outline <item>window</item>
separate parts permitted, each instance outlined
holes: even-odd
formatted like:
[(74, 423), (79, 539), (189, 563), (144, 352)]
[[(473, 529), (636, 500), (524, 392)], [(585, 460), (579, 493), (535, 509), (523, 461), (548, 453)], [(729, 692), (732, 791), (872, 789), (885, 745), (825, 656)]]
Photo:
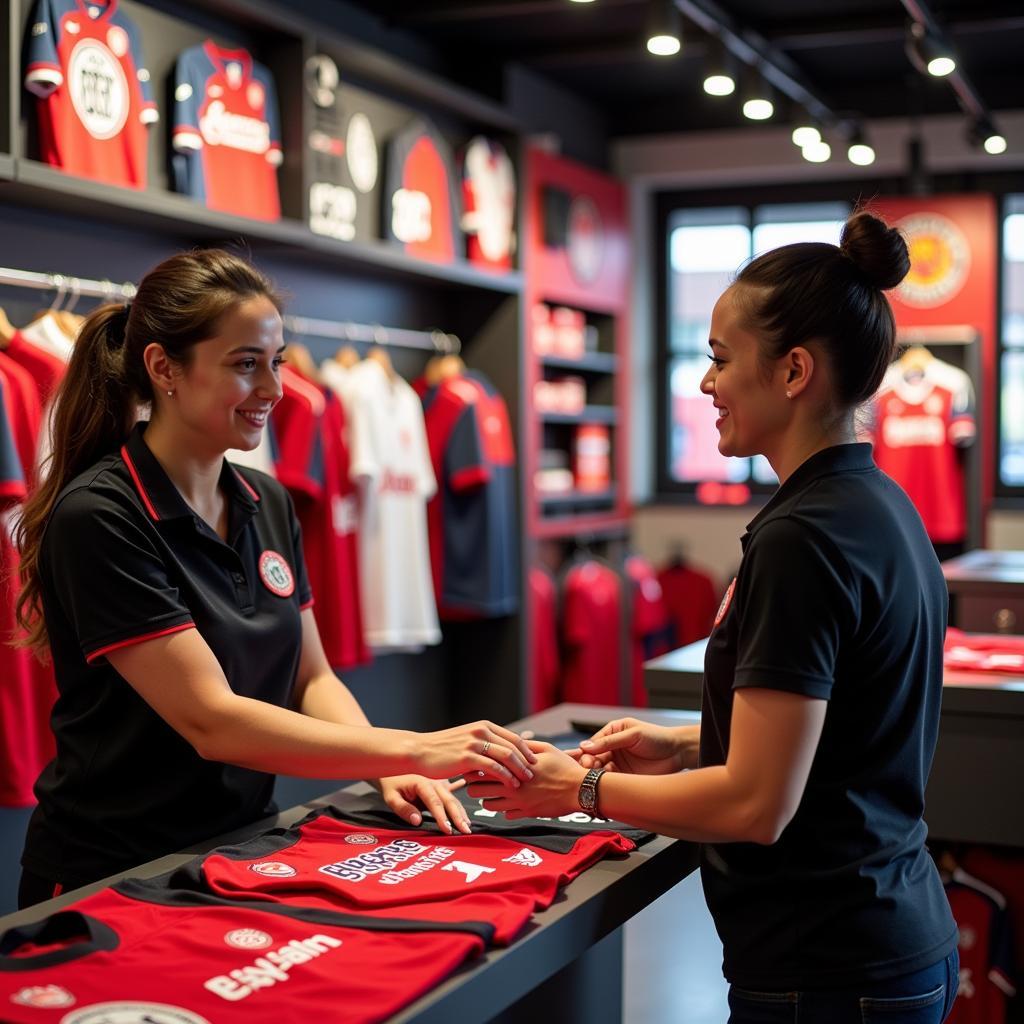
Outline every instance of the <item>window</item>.
[(771, 491), (778, 480), (762, 456), (754, 459), (724, 458), (717, 450), (716, 416), (710, 399), (698, 390), (708, 366), (708, 336), (713, 305), (745, 262), (764, 251), (797, 241), (826, 241), (836, 244), (850, 208), (846, 203), (815, 203), (677, 210), (669, 215), (667, 225), (667, 258), (663, 377), (658, 383), (661, 399), (664, 460), (659, 473), (660, 490), (694, 494), (698, 500), (740, 502), (747, 500), (752, 490)]
[(1024, 195), (1008, 196), (1004, 208), (1002, 286), (1003, 303), (1001, 331), (1000, 382), (999, 478), (1002, 490), (1012, 494), (1019, 488), (1024, 492)]

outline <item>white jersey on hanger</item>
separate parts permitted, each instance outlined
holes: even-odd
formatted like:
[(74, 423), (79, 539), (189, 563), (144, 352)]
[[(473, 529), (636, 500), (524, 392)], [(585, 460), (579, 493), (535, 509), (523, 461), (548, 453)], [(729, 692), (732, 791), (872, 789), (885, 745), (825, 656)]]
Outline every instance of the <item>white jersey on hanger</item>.
[(409, 384), (398, 376), (392, 376), (374, 360), (365, 360), (346, 372), (344, 393), (350, 433), (350, 474), (360, 493), (360, 572), (364, 626), (368, 644), (377, 649), (405, 649), (439, 643), (441, 638), (430, 567), (426, 504), (437, 489), (431, 464), (421, 402)]

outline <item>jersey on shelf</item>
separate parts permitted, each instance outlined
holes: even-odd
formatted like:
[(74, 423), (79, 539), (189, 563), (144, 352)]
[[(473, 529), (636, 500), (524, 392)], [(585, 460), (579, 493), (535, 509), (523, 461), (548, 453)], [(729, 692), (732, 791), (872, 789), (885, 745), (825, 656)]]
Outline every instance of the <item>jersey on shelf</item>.
[(454, 163), (450, 146), (429, 121), (420, 117), (388, 141), (384, 198), (384, 236), (401, 245), (410, 256), (450, 264), (461, 255), (459, 244), (461, 204), (455, 181)]
[(312, 101), (312, 123), (306, 137), (312, 160), (311, 181), (309, 192), (309, 224), (312, 231), (342, 240), (351, 240), (359, 234), (361, 209), (369, 203), (378, 180), (378, 149), (371, 122), (363, 111), (346, 111), (339, 90), (340, 78), (337, 66), (329, 56), (317, 53), (306, 63), (306, 87)]
[(81, 0), (37, 0), (29, 24), (25, 86), (39, 98), (37, 109), (41, 160), (73, 174), (121, 186), (143, 189), (147, 183), (148, 127), (159, 118), (142, 52), (140, 32), (114, 0), (86, 3)]
[(175, 187), (214, 209), (271, 222), (280, 218), (277, 170), (282, 161), (281, 141), (276, 92), (270, 72), (243, 49), (222, 49), (210, 40), (182, 52), (175, 68), (174, 91), (173, 166)]
[(464, 209), (461, 225), (467, 236), (467, 255), (470, 262), (487, 269), (504, 271), (512, 268), (515, 245), (516, 180), (513, 164), (505, 148), (495, 140), (477, 136), (469, 141), (462, 153), (462, 182)]

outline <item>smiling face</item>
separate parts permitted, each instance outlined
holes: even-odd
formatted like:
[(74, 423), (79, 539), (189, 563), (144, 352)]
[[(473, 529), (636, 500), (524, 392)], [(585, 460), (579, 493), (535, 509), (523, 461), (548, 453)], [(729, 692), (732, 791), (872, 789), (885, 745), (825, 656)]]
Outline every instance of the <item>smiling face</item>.
[(165, 403), (174, 410), (180, 424), (198, 445), (218, 453), (231, 449), (252, 450), (258, 445), (271, 410), (282, 396), (279, 370), (284, 346), (280, 314), (269, 298), (258, 296), (242, 301), (221, 317), (217, 335), (192, 346), (190, 364), (175, 375), (173, 396)]
[(742, 327), (742, 306), (737, 300), (737, 286), (733, 286), (720, 297), (713, 310), (709, 341), (712, 363), (701, 383), (701, 391), (712, 398), (718, 412), (719, 452), (727, 456), (742, 457), (771, 453), (790, 421), (789, 401), (785, 396), (784, 373), (779, 363), (767, 375), (760, 359), (760, 348), (757, 336)]

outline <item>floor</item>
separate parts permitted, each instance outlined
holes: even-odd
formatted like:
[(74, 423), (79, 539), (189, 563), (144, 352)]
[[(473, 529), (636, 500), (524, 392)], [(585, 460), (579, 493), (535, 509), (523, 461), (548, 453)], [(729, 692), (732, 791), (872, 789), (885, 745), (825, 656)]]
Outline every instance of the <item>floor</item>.
[[(725, 983), (721, 976), (721, 947), (701, 892), (699, 879), (695, 873), (647, 908), (625, 927), (624, 1024), (723, 1024), (728, 1016)], [(20, 851), (30, 810), (1, 808), (0, 813), (0, 916), (16, 909)], [(281, 778), (278, 782), (277, 798), (280, 806), (293, 806), (335, 788), (337, 784)]]

